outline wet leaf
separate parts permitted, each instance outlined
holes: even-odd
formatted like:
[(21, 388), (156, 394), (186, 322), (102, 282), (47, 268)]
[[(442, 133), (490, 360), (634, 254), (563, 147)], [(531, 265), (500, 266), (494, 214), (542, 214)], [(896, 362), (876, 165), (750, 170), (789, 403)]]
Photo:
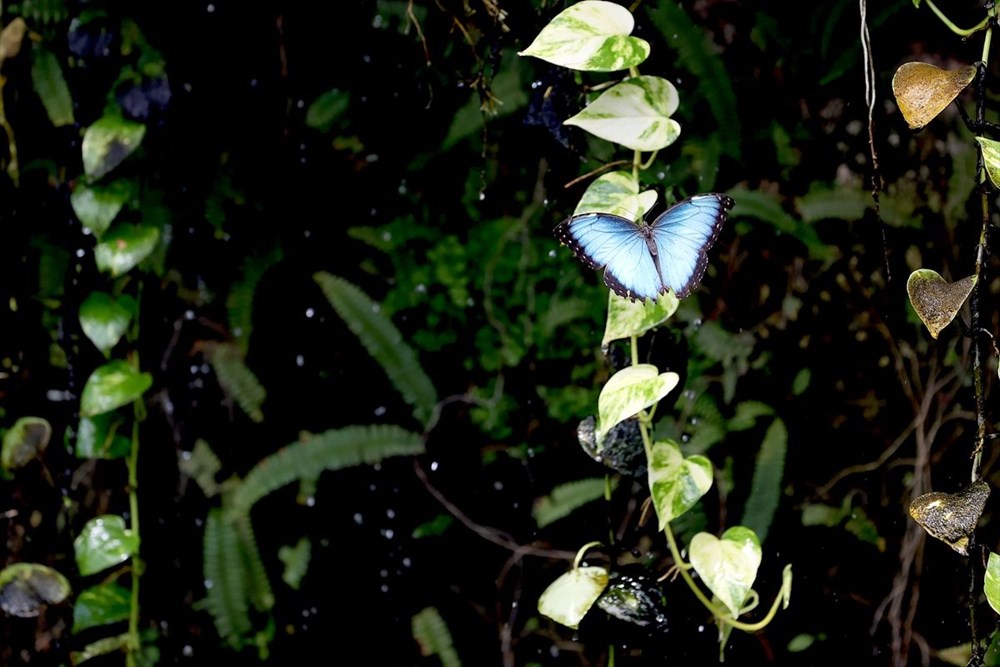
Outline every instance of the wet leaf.
[(117, 299), (103, 292), (92, 292), (81, 304), (79, 310), (79, 318), (83, 332), (102, 352), (106, 353), (116, 345), (127, 329), (132, 317), (132, 308), (124, 305)]
[(79, 458), (109, 459), (120, 458), (127, 455), (131, 448), (131, 440), (120, 428), (126, 423), (113, 411), (91, 417), (82, 417), (77, 428), (74, 455)]
[(138, 552), (138, 538), (126, 527), (124, 518), (117, 515), (103, 515), (92, 519), (86, 523), (83, 529), (74, 541), (74, 549), (77, 566), (82, 576), (91, 575), (123, 562)]
[(966, 556), (969, 541), (975, 529), (991, 491), (989, 486), (984, 480), (978, 480), (956, 494), (937, 492), (923, 494), (912, 501), (909, 510), (911, 517), (931, 535), (945, 542), (958, 553)]
[(597, 606), (611, 616), (628, 623), (642, 627), (653, 625), (661, 632), (666, 630), (667, 613), (663, 601), (663, 593), (653, 578), (643, 575), (620, 574), (612, 577), (609, 584), (597, 601)]
[(131, 606), (130, 591), (114, 582), (107, 582), (83, 590), (76, 599), (73, 609), (73, 623), (72, 632), (77, 633), (90, 628), (122, 621), (128, 619)]
[(646, 454), (637, 419), (628, 419), (618, 423), (605, 433), (602, 440), (598, 443), (596, 431), (596, 418), (589, 416), (579, 423), (577, 430), (578, 439), (585, 452), (595, 460), (620, 473), (636, 477), (645, 476), (647, 469)]
[(566, 572), (553, 582), (541, 595), (538, 602), (538, 609), (541, 614), (569, 628), (576, 629), (583, 618), (600, 596), (608, 584), (609, 576), (607, 570), (601, 567), (578, 567)]
[(919, 129), (928, 123), (950, 104), (974, 78), (976, 74), (976, 67), (967, 66), (952, 70), (945, 70), (930, 64), (921, 62), (909, 62), (900, 66), (893, 77), (892, 86), (899, 108), (911, 129)]
[(106, 115), (96, 121), (85, 130), (82, 145), (82, 157), (84, 170), (89, 179), (98, 180), (119, 165), (133, 152), (138, 148), (144, 136), (146, 128), (143, 124), (127, 120), (119, 116)]
[(658, 196), (655, 190), (646, 190), (640, 194), (638, 181), (628, 172), (616, 171), (603, 175), (590, 184), (574, 210), (574, 215), (591, 212), (598, 212), (621, 216), (638, 222), (656, 202)]
[(9, 615), (27, 618), (39, 616), (44, 605), (61, 603), (71, 594), (71, 588), (69, 582), (61, 573), (44, 565), (33, 563), (17, 563), (0, 570), (0, 608)]
[(50, 51), (36, 44), (33, 49), (32, 69), (31, 71), (34, 88), (40, 98), (52, 124), (56, 127), (75, 124), (73, 104), (67, 84), (57, 57)]
[(952, 321), (967, 299), (975, 285), (977, 278), (973, 275), (949, 284), (936, 272), (929, 269), (918, 269), (911, 274), (907, 282), (907, 291), (915, 312), (927, 328), (933, 338), (937, 338), (940, 332)]
[(3, 469), (8, 471), (17, 468), (22, 467), (40, 455), (48, 446), (52, 432), (51, 426), (47, 420), (37, 417), (21, 417), (4, 433), (0, 461)]
[(518, 53), (522, 56), (533, 56), (554, 64), (576, 70), (605, 72), (627, 69), (643, 62), (649, 56), (650, 46), (645, 40), (629, 36), (634, 27), (634, 18), (627, 9), (615, 3), (599, 0), (583, 0), (567, 8), (546, 25), (527, 49)]
[(160, 234), (157, 228), (142, 225), (120, 224), (103, 236), (103, 240), (94, 248), (96, 264), (99, 270), (109, 272), (114, 278), (127, 272), (138, 264), (155, 250)]
[(125, 181), (118, 180), (105, 185), (87, 185), (79, 182), (75, 187), (70, 199), (74, 212), (84, 226), (93, 232), (96, 238), (100, 239), (110, 226), (131, 195), (131, 185)]
[(81, 416), (90, 417), (108, 412), (140, 398), (145, 391), (152, 385), (152, 376), (148, 373), (142, 373), (132, 367), (128, 362), (121, 360), (114, 360), (95, 369), (87, 381), (82, 392), (80, 410)]
[(984, 593), (989, 604), (996, 613), (1000, 614), (1000, 555), (991, 551), (989, 556), (984, 579)]
[(653, 504), (659, 519), (659, 529), (663, 530), (669, 522), (687, 512), (711, 488), (713, 481), (713, 470), (711, 462), (703, 455), (696, 455), (685, 458), (677, 444), (669, 439), (653, 443), (649, 459), (648, 482)]
[(598, 400), (599, 417), (598, 440), (603, 439), (603, 434), (616, 424), (634, 415), (659, 401), (679, 384), (679, 374), (671, 372), (660, 373), (655, 365), (641, 364), (623, 369), (613, 375), (604, 386)]
[(677, 310), (680, 301), (672, 291), (660, 295), (656, 302), (635, 302), (617, 297), (613, 292), (609, 291), (608, 313), (604, 335), (602, 341), (602, 349), (606, 349), (611, 341), (641, 335), (661, 324), (671, 317)]
[(643, 151), (655, 151), (670, 145), (679, 137), (681, 129), (679, 124), (669, 117), (677, 108), (679, 100), (676, 88), (666, 79), (650, 76), (640, 76), (623, 81), (604, 92), (593, 102), (576, 115), (566, 120), (563, 124), (577, 126), (594, 135), (634, 150)]
[(761, 559), (761, 549), (759, 540), (753, 531), (743, 526), (735, 526), (725, 531), (720, 539), (708, 533), (698, 533), (690, 542), (690, 562), (710, 590), (730, 611), (734, 617), (738, 615), (753, 585)]

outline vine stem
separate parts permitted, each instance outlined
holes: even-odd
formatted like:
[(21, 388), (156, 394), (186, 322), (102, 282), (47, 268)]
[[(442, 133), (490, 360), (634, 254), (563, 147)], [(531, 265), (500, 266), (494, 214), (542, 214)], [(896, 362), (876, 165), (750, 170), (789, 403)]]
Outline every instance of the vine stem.
[(980, 30), (986, 29), (990, 22), (992, 15), (984, 19), (979, 23), (971, 28), (965, 29), (960, 28), (953, 22), (936, 6), (932, 0), (923, 0), (943, 23), (954, 33), (963, 37), (967, 37)]
[[(138, 491), (138, 460), (140, 443), (139, 426), (146, 416), (145, 406), (141, 397), (133, 402), (133, 417), (130, 452), (127, 460), (129, 504), (129, 528), (135, 539), (136, 550), (132, 557), (129, 623), (127, 637), (126, 667), (136, 667), (141, 649), (141, 640), (139, 632), (140, 616), (140, 580), (144, 566), (140, 555), (141, 551), (140, 525)], [(132, 341), (138, 340), (142, 284), (141, 280), (136, 290), (134, 324), (129, 336)], [(140, 367), (138, 352), (134, 351), (129, 358), (133, 367), (138, 371)]]

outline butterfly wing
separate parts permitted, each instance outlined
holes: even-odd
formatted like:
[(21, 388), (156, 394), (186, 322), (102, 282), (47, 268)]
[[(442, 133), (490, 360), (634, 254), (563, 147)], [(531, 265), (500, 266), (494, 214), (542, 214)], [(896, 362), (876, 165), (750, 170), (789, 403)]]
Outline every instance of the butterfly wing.
[(572, 249), (577, 257), (593, 269), (605, 268), (604, 281), (607, 286), (620, 296), (636, 300), (653, 299), (666, 290), (648, 243), (639, 226), (627, 218), (604, 213), (584, 213), (565, 220), (555, 228), (555, 236)]
[(656, 250), (656, 258), (664, 283), (680, 298), (686, 297), (700, 282), (706, 269), (708, 260), (707, 251), (715, 241), (730, 209), (735, 204), (731, 198), (723, 194), (710, 193), (695, 196), (680, 202), (663, 213), (651, 223), (651, 234)]

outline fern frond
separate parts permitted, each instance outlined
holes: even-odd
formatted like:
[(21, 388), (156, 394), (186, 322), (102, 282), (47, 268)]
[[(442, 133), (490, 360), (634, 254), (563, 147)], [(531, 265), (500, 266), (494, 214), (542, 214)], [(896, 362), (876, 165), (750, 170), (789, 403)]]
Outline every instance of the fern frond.
[(198, 439), (190, 453), (183, 454), (179, 463), (179, 468), (182, 473), (196, 482), (206, 497), (212, 497), (218, 493), (220, 485), (216, 482), (216, 477), (222, 466), (221, 462), (206, 441)]
[(702, 28), (694, 23), (678, 2), (663, 2), (648, 6), (648, 14), (653, 23), (665, 37), (669, 45), (677, 51), (679, 64), (691, 73), (698, 82), (697, 91), (704, 96), (718, 124), (717, 135), (724, 153), (736, 159), (740, 157), (741, 135), (736, 96), (724, 64)]
[(205, 606), (212, 617), (219, 636), (234, 648), (240, 648), (251, 629), (246, 581), (246, 572), (237, 528), (220, 509), (212, 509), (207, 517), (203, 544), (203, 571), (206, 588)]
[(549, 495), (538, 498), (534, 503), (533, 513), (539, 529), (568, 515), (581, 506), (603, 497), (605, 492), (606, 482), (605, 478), (592, 478), (570, 482), (556, 486)]
[(263, 414), (261, 408), (266, 397), (266, 391), (252, 371), (246, 365), (241, 350), (237, 345), (229, 343), (212, 343), (204, 345), (206, 355), (215, 372), (218, 382), (223, 389), (254, 422), (263, 421)]
[(230, 506), (238, 513), (249, 513), (250, 508), (261, 498), (293, 481), (311, 477), (322, 471), (330, 471), (362, 464), (374, 464), (388, 457), (421, 454), (424, 450), (424, 443), (420, 436), (393, 425), (353, 426), (310, 435), (306, 439), (289, 445), (259, 462), (246, 476), (233, 493)]
[(282, 578), (291, 588), (298, 590), (302, 580), (306, 573), (311, 559), (312, 543), (308, 538), (303, 537), (293, 546), (287, 545), (280, 548), (278, 554), (279, 559), (284, 563), (285, 567)]
[(274, 248), (267, 254), (260, 256), (250, 256), (241, 267), (242, 277), (231, 286), (226, 303), (230, 332), (243, 352), (247, 351), (253, 323), (252, 318), (254, 298), (258, 284), (268, 269), (279, 262), (284, 257), (280, 248)]
[(274, 595), (257, 546), (252, 524), (247, 514), (228, 517), (236, 527), (240, 543), (240, 553), (245, 567), (247, 590), (247, 597), (257, 610), (264, 611), (271, 609), (274, 604)]
[(443, 667), (461, 667), (461, 662), (454, 648), (451, 633), (437, 609), (433, 607), (427, 607), (412, 617), (412, 633), (419, 645), (423, 656), (437, 656), (440, 660)]
[(373, 357), (384, 369), (392, 382), (406, 400), (413, 408), (415, 417), (426, 426), (437, 402), (437, 395), (433, 385), (419, 364), (416, 354), (403, 340), (402, 336), (391, 320), (380, 312), (380, 307), (358, 288), (345, 280), (325, 272), (318, 272), (313, 276), (332, 306)]
[(766, 433), (758, 454), (750, 493), (746, 503), (740, 524), (750, 528), (755, 531), (762, 543), (765, 539), (780, 500), (782, 479), (785, 462), (788, 434), (782, 419), (775, 418)]
[(63, 21), (67, 19), (69, 15), (65, 0), (22, 0), (19, 9), (19, 14), (35, 28)]

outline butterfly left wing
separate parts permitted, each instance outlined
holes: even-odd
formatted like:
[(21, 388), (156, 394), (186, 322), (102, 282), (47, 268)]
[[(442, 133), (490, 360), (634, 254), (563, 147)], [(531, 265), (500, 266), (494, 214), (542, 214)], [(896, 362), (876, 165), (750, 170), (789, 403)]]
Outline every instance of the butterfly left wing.
[(728, 195), (710, 193), (695, 196), (680, 202), (663, 213), (651, 223), (651, 233), (657, 253), (657, 261), (665, 284), (680, 298), (687, 297), (700, 282), (708, 264), (707, 251), (716, 240), (729, 211), (735, 203)]
[(666, 290), (646, 239), (637, 224), (626, 218), (606, 213), (584, 213), (572, 217), (559, 224), (554, 231), (556, 237), (572, 249), (577, 257), (593, 269), (605, 268), (604, 281), (607, 286), (620, 296), (634, 300), (657, 299), (658, 295)]

